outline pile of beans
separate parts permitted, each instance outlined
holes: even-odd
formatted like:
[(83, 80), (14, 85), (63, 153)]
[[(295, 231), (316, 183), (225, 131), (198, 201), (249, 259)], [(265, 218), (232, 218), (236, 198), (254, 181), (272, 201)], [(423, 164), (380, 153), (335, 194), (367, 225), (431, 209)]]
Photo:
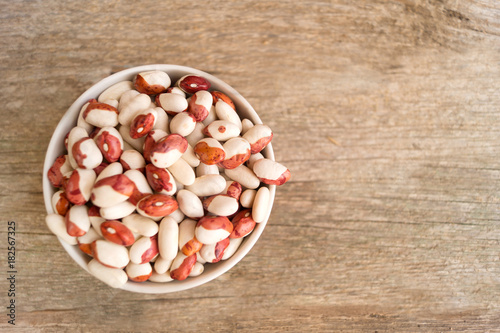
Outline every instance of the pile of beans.
[(47, 214), (46, 221), (50, 230), (68, 244), (75, 245), (92, 258), (88, 264), (89, 271), (100, 280), (115, 288), (123, 286), (128, 280), (162, 282), (181, 280), (202, 274), (206, 263), (213, 263), (230, 258), (236, 252), (243, 239), (269, 214), (269, 188), (265, 185), (281, 185), (290, 179), (290, 171), (282, 165), (263, 156), (261, 152), (272, 139), (273, 133), (268, 126), (240, 118), (232, 100), (222, 92), (211, 90), (209, 80), (197, 75), (186, 75), (173, 84), (168, 74), (161, 71), (150, 71), (137, 74), (132, 81), (123, 81), (113, 85), (82, 106), (76, 126), (67, 135), (64, 142), (66, 153), (56, 158), (47, 175), (51, 183), (57, 190), (51, 199), (55, 214)]

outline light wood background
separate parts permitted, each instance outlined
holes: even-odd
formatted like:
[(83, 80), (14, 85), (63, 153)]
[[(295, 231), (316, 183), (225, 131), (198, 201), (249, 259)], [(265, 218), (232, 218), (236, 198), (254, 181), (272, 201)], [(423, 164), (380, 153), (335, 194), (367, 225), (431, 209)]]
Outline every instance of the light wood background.
[[(0, 188), (2, 221), (0, 259), (6, 273), (7, 220), (17, 222), (16, 326), (12, 330), (31, 332), (121, 332), (144, 331), (184, 332), (281, 331), (308, 332), (347, 331), (383, 332), (496, 331), (500, 325), (500, 3), (494, 0), (222, 1), (0, 1)], [(216, 75), (241, 92), (275, 133), (273, 144), (277, 160), (291, 168), (293, 180), (278, 189), (275, 206), (264, 234), (246, 258), (222, 277), (195, 289), (166, 295), (144, 295), (112, 289), (92, 278), (74, 263), (44, 225), (45, 210), (42, 198), (42, 165), (51, 134), (64, 112), (84, 90), (111, 73), (134, 65), (164, 63), (192, 66)], [(3, 277), (0, 285), (4, 309), (0, 329), (7, 329), (7, 281)]]

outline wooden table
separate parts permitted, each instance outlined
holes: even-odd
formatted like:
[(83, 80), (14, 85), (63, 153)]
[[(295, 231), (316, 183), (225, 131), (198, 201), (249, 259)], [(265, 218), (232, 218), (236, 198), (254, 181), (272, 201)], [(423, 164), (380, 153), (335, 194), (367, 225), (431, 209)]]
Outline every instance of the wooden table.
[[(1, 1), (0, 35), (1, 153), (0, 185), (2, 220), (3, 314), (0, 329), (11, 328), (5, 315), (8, 304), (7, 221), (16, 222), (16, 330), (29, 332), (96, 332), (163, 331), (167, 332), (290, 331), (301, 332), (352, 331), (383, 332), (494, 331), (500, 327), (500, 92), (500, 3), (494, 0), (246, 1), (185, 2), (127, 1)], [(277, 160), (291, 168), (293, 180), (278, 189), (274, 208), (264, 235), (243, 261), (219, 278), (198, 288), (173, 294), (147, 295), (112, 289), (94, 279), (73, 262), (46, 227), (42, 190), (42, 164), (53, 129), (72, 102), (95, 82), (116, 71), (133, 66), (154, 63), (169, 63), (195, 67), (220, 77), (242, 93), (274, 131), (273, 144)]]

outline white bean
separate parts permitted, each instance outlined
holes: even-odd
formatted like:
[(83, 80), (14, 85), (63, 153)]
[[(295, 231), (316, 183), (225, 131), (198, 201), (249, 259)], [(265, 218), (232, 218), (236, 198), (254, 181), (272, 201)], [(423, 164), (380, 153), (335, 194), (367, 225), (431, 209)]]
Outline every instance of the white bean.
[(153, 272), (149, 279), (149, 281), (160, 283), (163, 283), (172, 281), (174, 280), (170, 277), (170, 273), (168, 270), (167, 272), (160, 274), (156, 272)]
[(118, 288), (122, 287), (126, 283), (128, 279), (127, 275), (123, 269), (112, 268), (104, 266), (95, 259), (92, 259), (88, 264), (88, 268), (90, 273), (97, 278), (108, 285), (114, 288)]
[(231, 179), (240, 183), (244, 187), (251, 189), (255, 189), (260, 186), (260, 181), (251, 169), (250, 169), (244, 165), (241, 165), (233, 169), (226, 169), (225, 174)]
[(167, 216), (161, 220), (159, 227), (158, 238), (158, 245), (160, 256), (166, 260), (170, 260), (175, 258), (177, 254), (178, 250), (178, 238), (179, 230), (178, 223), (171, 217)]
[(199, 177), (210, 174), (218, 175), (220, 174), (219, 169), (217, 165), (210, 165), (203, 163), (200, 162), (200, 163), (196, 169), (196, 176)]
[(172, 174), (176, 180), (186, 186), (192, 185), (194, 183), (196, 176), (193, 168), (189, 165), (187, 161), (180, 157), (175, 163), (171, 165), (168, 169)]
[(201, 197), (204, 196), (208, 196), (217, 194), (221, 193), (224, 189), (226, 184), (226, 180), (222, 176), (218, 175), (214, 175), (210, 174), (211, 175), (206, 175), (199, 177), (197, 177), (192, 185), (186, 187), (186, 189)]
[(137, 206), (133, 204), (128, 201), (124, 201), (122, 202), (110, 207), (104, 207), (100, 209), (100, 215), (107, 220), (112, 220), (121, 219), (131, 214), (135, 211), (136, 207)]
[(198, 196), (192, 192), (188, 190), (182, 189), (177, 194), (177, 199), (180, 210), (187, 216), (191, 218), (201, 218), (204, 214), (203, 206), (202, 202)]
[(193, 148), (189, 143), (188, 146), (185, 152), (182, 156), (183, 159), (192, 167), (198, 167), (200, 163), (200, 161), (196, 156), (194, 152)]
[(107, 100), (114, 100), (119, 101), (121, 96), (126, 92), (131, 90), (134, 89), (132, 81), (121, 81), (111, 86), (102, 92), (99, 96), (97, 100), (100, 102), (104, 102)]
[(209, 212), (215, 215), (224, 216), (229, 216), (237, 212), (239, 205), (238, 199), (225, 194), (216, 195), (206, 198), (203, 202), (203, 207)]
[(253, 204), (257, 191), (252, 189), (248, 189), (244, 191), (243, 191), (240, 197), (240, 202), (242, 206), (243, 207), (247, 208), (251, 208), (253, 205)]
[(122, 245), (116, 244), (106, 240), (97, 240), (92, 243), (92, 253), (95, 259), (97, 259), (100, 263), (109, 267), (118, 268), (124, 268), (128, 264), (130, 260), (128, 251), (126, 247)]
[(269, 206), (269, 201), (270, 193), (268, 187), (261, 187), (257, 192), (254, 201), (252, 209), (252, 217), (256, 223), (260, 223), (264, 221), (268, 214)]
[(133, 232), (143, 236), (149, 237), (153, 236), (158, 233), (158, 224), (151, 219), (143, 216), (139, 214), (134, 213), (127, 216), (122, 219), (123, 224), (129, 228)]
[(181, 112), (174, 116), (170, 122), (170, 132), (179, 134), (185, 137), (193, 132), (196, 126), (196, 120), (193, 116), (186, 112)]
[(241, 133), (242, 127), (242, 123), (240, 118), (236, 112), (230, 105), (225, 102), (221, 100), (220, 100), (215, 104), (215, 108), (216, 112), (218, 118), (222, 120), (227, 120), (231, 122), (237, 126)]
[(167, 272), (169, 269), (171, 265), (173, 260), (169, 260), (165, 259), (160, 256), (159, 256), (155, 262), (154, 264), (154, 268), (155, 272), (159, 274), (163, 274)]

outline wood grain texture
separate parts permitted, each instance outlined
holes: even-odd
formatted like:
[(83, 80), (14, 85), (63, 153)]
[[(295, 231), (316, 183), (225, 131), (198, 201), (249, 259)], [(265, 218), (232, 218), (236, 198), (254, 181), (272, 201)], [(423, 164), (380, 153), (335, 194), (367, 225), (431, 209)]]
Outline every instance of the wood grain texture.
[[(353, 331), (384, 332), (493, 331), (500, 327), (500, 111), (500, 4), (494, 0), (449, 0), (213, 1), (206, 3), (180, 1), (114, 1), (0, 1), (0, 95), (3, 102), (0, 111), (0, 207), (3, 219), (17, 221), (17, 256), (18, 264), (16, 329), (21, 332), (242, 331), (290, 331), (301, 332)], [(220, 278), (195, 289), (167, 295), (144, 295), (111, 289), (91, 277), (74, 264), (45, 226), (41, 184), (44, 155), (52, 132), (69, 105), (93, 83), (120, 69), (151, 63), (170, 63), (195, 67), (218, 76), (243, 94), (273, 131), (276, 159), (290, 168), (293, 180), (278, 189), (271, 219), (261, 239), (244, 260)], [(6, 262), (6, 246), (1, 245), (0, 260)], [(1, 292), (7, 291), (6, 279), (1, 279)], [(0, 329), (9, 327), (4, 314)], [(6, 226), (0, 230), (0, 237), (6, 239)]]

